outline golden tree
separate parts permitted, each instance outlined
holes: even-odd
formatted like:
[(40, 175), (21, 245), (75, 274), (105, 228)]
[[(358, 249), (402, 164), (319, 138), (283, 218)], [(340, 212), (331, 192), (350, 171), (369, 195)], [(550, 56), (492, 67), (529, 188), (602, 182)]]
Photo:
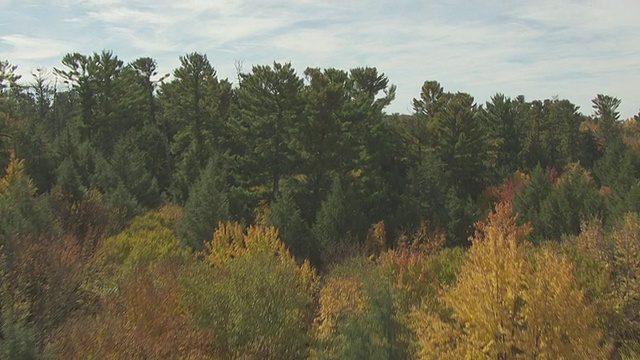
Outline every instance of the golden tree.
[(612, 263), (610, 267), (612, 274), (611, 305), (614, 317), (611, 322), (611, 331), (617, 346), (624, 353), (628, 354), (634, 358), (640, 356), (640, 222), (640, 215), (631, 213), (626, 215), (621, 223), (613, 233)]
[(571, 264), (565, 259), (546, 248), (535, 252), (526, 240), (531, 230), (528, 225), (520, 227), (510, 205), (499, 204), (485, 223), (477, 225), (477, 230), (455, 285), (442, 291), (441, 302), (450, 310), (438, 314), (417, 310), (414, 326), (418, 335), (421, 358), (515, 359), (519, 358), (566, 359), (601, 358), (605, 356), (605, 352), (593, 307), (585, 303), (582, 293), (575, 281)]

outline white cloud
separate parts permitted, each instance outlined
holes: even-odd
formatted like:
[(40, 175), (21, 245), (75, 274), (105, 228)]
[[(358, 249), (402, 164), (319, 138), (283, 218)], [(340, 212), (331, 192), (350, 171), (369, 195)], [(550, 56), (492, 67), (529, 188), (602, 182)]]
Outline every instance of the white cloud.
[(171, 24), (174, 22), (172, 14), (166, 13), (156, 13), (154, 12), (128, 8), (123, 6), (120, 6), (93, 11), (88, 11), (86, 15), (95, 21), (99, 21), (107, 23), (118, 24), (126, 24), (130, 26), (134, 24), (138, 26), (142, 25), (147, 26), (151, 25), (156, 26), (166, 26)]
[(19, 34), (10, 34), (6, 35), (0, 36), (0, 41), (11, 48), (5, 55), (14, 62), (17, 62), (23, 60), (36, 60), (52, 58), (64, 55), (67, 51), (69, 44), (55, 39), (49, 38), (32, 37)]
[[(52, 67), (48, 60), (70, 51), (89, 52), (110, 49), (127, 61), (139, 56), (157, 58), (161, 71), (168, 72), (178, 66), (178, 56), (193, 51), (207, 53), (222, 77), (235, 78), (234, 60), (246, 59), (245, 68), (274, 61), (292, 61), (301, 73), (307, 66), (349, 68), (357, 66), (376, 66), (398, 86), (397, 99), (389, 111), (407, 112), (412, 97), (417, 97), (423, 80), (439, 80), (447, 90), (470, 92), (481, 103), (498, 91), (514, 96), (523, 93), (530, 99), (559, 95), (577, 103), (586, 114), (590, 112), (590, 99), (600, 92), (623, 98), (622, 112), (625, 117), (637, 113), (640, 101), (637, 85), (640, 81), (640, 23), (636, 18), (640, 10), (640, 2), (633, 0), (549, 0), (443, 1), (398, 0), (392, 4), (384, 1), (282, 0), (259, 1), (161, 0), (54, 0), (46, 17), (40, 18), (41, 26), (22, 26), (12, 19), (9, 35), (0, 36), (0, 50), (14, 62)], [(24, 1), (11, 7), (15, 17), (36, 17)], [(9, 0), (0, 0), (0, 7), (7, 4)], [(0, 24), (6, 20), (0, 14)]]

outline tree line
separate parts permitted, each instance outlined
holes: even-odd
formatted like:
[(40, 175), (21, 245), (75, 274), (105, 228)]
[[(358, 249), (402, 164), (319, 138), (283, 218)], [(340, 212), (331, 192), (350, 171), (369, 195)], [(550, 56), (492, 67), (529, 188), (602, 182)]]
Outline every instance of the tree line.
[(14, 65), (0, 61), (0, 236), (2, 275), (0, 353), (9, 358), (161, 357), (166, 358), (490, 358), (621, 357), (638, 355), (638, 322), (633, 315), (639, 300), (636, 228), (640, 201), (640, 115), (622, 122), (617, 111), (621, 100), (599, 93), (593, 100), (593, 114), (585, 115), (568, 100), (511, 98), (499, 93), (481, 105), (469, 94), (449, 92), (437, 81), (425, 81), (409, 115), (388, 114), (385, 109), (395, 98), (395, 86), (375, 68), (333, 69), (308, 68), (300, 75), (289, 62), (253, 66), (249, 72), (239, 71), (236, 84), (219, 77), (205, 54), (185, 54), (170, 78), (158, 75), (156, 60), (142, 57), (128, 64), (109, 51), (91, 54), (68, 53), (54, 71), (36, 70), (29, 85), (23, 85)]

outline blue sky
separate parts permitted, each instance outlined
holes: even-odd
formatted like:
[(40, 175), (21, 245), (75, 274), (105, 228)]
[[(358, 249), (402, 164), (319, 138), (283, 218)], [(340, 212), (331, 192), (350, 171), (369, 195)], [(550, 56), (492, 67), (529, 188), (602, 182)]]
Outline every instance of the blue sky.
[(498, 91), (512, 97), (522, 94), (529, 100), (556, 97), (570, 99), (585, 114), (592, 114), (591, 101), (598, 92), (622, 98), (620, 111), (623, 118), (637, 114), (640, 108), (640, 0), (478, 0), (424, 1), (298, 0), (294, 1), (134, 0), (0, 0), (0, 58), (19, 66), (19, 71), (27, 80), (31, 71), (38, 67), (60, 67), (60, 60), (68, 51), (89, 54), (110, 49), (127, 63), (145, 55), (156, 59), (162, 73), (170, 72), (178, 66), (180, 55), (195, 51), (207, 54), (220, 77), (235, 80), (235, 62), (242, 61), (246, 72), (252, 65), (291, 61), (301, 76), (306, 67), (334, 67), (344, 69), (374, 65), (398, 87), (396, 99), (388, 112), (411, 113), (411, 98), (417, 97), (424, 80), (437, 80), (449, 91), (469, 92), (482, 104)]

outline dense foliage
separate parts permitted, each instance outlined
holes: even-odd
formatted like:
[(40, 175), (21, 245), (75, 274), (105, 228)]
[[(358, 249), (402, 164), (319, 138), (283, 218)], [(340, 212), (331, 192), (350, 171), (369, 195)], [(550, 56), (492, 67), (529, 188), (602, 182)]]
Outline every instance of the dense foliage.
[(437, 81), (427, 80), (413, 102), (413, 115), (388, 114), (385, 110), (395, 97), (395, 88), (377, 68), (331, 69), (308, 68), (299, 74), (290, 63), (259, 65), (238, 74), (237, 84), (220, 78), (205, 54), (187, 53), (171, 76), (158, 76), (155, 60), (141, 57), (128, 64), (110, 52), (65, 55), (59, 69), (34, 71), (32, 80), (21, 79), (11, 63), (0, 60), (0, 357), (16, 359), (174, 358), (179, 359), (472, 359), (638, 358), (640, 349), (640, 115), (623, 121), (618, 114), (619, 98), (595, 94), (591, 116), (565, 99), (532, 100), (498, 94), (482, 105), (469, 94), (449, 92)]

